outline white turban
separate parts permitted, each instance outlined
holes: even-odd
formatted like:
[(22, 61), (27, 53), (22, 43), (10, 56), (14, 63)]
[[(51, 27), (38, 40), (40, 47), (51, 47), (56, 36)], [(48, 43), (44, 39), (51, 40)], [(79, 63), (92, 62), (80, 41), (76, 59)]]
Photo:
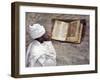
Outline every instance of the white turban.
[(38, 24), (35, 24), (31, 25), (33, 26), (29, 25), (29, 32), (30, 36), (34, 39), (38, 38), (44, 35), (46, 31), (45, 32), (45, 28), (41, 25), (37, 23)]

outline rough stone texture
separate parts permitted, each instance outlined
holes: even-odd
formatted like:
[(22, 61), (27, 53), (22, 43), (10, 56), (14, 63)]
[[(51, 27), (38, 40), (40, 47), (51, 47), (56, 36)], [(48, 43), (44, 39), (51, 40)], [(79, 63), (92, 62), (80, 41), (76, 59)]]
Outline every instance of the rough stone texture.
[(84, 19), (86, 23), (86, 25), (84, 27), (84, 32), (83, 30), (84, 36), (82, 36), (82, 40), (80, 44), (69, 43), (65, 42), (56, 41), (52, 40), (52, 42), (56, 51), (57, 61), (57, 66), (60, 65), (60, 66), (63, 65), (72, 65), (85, 64), (89, 64), (89, 16), (87, 15), (79, 15), (63, 14), (58, 14), (42, 13), (37, 13), (27, 12), (26, 15), (26, 49), (30, 42), (32, 42), (32, 40), (27, 31), (28, 30), (28, 26), (33, 24), (38, 23), (44, 26), (47, 31), (50, 32), (51, 32), (54, 21), (53, 23), (53, 19)]

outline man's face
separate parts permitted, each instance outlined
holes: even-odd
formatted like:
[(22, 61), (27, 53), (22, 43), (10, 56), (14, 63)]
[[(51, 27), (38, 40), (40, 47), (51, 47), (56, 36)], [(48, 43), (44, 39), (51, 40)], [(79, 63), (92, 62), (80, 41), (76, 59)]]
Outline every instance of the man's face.
[(47, 32), (43, 35), (43, 36), (37, 39), (38, 40), (41, 42), (46, 41), (50, 41), (51, 39), (51, 33)]
[(51, 33), (47, 32), (43, 35), (43, 38), (47, 41), (51, 40)]

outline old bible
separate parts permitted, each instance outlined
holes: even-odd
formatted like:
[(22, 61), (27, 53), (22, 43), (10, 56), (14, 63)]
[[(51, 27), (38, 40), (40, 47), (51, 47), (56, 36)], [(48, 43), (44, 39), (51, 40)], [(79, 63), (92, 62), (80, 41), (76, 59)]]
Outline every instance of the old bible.
[(80, 43), (81, 42), (81, 38), (82, 34), (83, 24), (79, 21), (81, 20), (76, 20), (68, 22), (67, 21), (55, 20), (52, 32), (52, 37), (51, 38), (55, 40), (65, 41), (69, 42)]

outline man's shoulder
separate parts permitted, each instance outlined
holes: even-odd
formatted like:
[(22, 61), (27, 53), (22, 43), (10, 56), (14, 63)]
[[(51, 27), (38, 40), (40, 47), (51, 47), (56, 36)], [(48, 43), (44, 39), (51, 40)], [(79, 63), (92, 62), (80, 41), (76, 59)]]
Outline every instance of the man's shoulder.
[(44, 41), (43, 44), (52, 44), (52, 42), (50, 41)]
[(40, 42), (36, 40), (34, 40), (28, 45), (31, 45), (31, 47), (39, 46), (40, 44)]

